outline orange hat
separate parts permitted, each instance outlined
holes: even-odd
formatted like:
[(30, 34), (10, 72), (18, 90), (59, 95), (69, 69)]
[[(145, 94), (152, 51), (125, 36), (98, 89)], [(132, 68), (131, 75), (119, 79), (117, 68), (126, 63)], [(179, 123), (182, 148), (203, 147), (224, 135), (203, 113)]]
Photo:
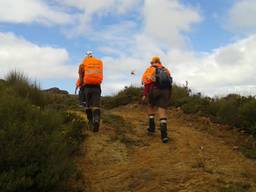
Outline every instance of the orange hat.
[(156, 56), (155, 55), (152, 59), (151, 63), (160, 63), (161, 61), (160, 62), (160, 57)]

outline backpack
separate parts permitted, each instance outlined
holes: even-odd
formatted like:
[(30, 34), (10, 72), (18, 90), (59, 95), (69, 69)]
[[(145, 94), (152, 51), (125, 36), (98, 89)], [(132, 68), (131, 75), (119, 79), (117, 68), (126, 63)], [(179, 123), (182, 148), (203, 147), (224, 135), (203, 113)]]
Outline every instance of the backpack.
[(103, 65), (102, 61), (99, 60), (95, 58), (88, 58), (84, 60), (84, 81), (85, 85), (100, 85), (102, 83), (103, 77)]
[(155, 82), (158, 88), (159, 87), (160, 89), (164, 89), (171, 88), (172, 86), (173, 81), (171, 76), (170, 75), (170, 74), (166, 68), (164, 67), (156, 67), (155, 77), (156, 81)]

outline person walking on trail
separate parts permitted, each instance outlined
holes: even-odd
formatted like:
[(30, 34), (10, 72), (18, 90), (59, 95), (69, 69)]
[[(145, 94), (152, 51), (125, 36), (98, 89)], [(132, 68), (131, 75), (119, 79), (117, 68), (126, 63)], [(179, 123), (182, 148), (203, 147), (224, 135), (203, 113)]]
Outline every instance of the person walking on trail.
[(93, 56), (93, 52), (88, 50), (86, 58), (84, 59), (82, 63), (79, 67), (79, 79), (77, 83), (77, 87), (80, 87), (80, 93), (81, 97), (80, 98), (85, 107), (89, 126), (89, 128), (93, 130), (93, 132), (97, 132), (99, 131), (100, 123), (100, 116), (101, 110), (100, 112), (101, 92), (101, 86), (103, 79), (103, 62), (99, 59)]
[(142, 83), (144, 86), (144, 90), (143, 101), (148, 101), (148, 108), (149, 126), (147, 130), (149, 134), (154, 134), (156, 129), (155, 120), (155, 116), (158, 109), (160, 119), (160, 123), (161, 137), (163, 143), (168, 143), (169, 140), (167, 130), (167, 107), (168, 107), (171, 95), (172, 85), (172, 79), (170, 71), (162, 65), (161, 61), (159, 57), (153, 57), (151, 62), (151, 66), (147, 68), (143, 75), (142, 79)]

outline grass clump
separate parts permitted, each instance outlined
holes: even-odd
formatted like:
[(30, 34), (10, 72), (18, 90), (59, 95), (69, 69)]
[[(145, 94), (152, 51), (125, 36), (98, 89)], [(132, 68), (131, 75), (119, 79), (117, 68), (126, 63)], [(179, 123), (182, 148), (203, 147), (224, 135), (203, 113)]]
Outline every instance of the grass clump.
[(248, 146), (244, 145), (240, 147), (240, 150), (242, 154), (248, 158), (252, 159), (256, 159), (256, 148), (252, 146)]
[(29, 100), (32, 104), (37, 106), (44, 107), (47, 103), (47, 97), (41, 92), (39, 84), (37, 82), (31, 83), (29, 79), (22, 73), (15, 71), (13, 71), (8, 74), (5, 80), (6, 80), (6, 82), (7, 86), (16, 91), (12, 92), (13, 95), (17, 97), (21, 97), (24, 99)]
[(142, 88), (132, 87), (128, 87), (116, 94), (117, 95), (104, 97), (102, 99), (102, 103), (103, 107), (107, 109), (111, 109), (122, 105), (125, 105), (137, 102), (139, 102), (142, 96)]
[(0, 191), (11, 192), (25, 192), (43, 191), (47, 192), (56, 191), (69, 191), (68, 181), (78, 173), (74, 162), (73, 155), (78, 149), (83, 139), (83, 132), (84, 124), (83, 120), (73, 114), (69, 114), (63, 111), (47, 108), (48, 100), (44, 93), (42, 93), (38, 85), (31, 83), (22, 73), (13, 72), (8, 76), (4, 82), (0, 83), (0, 175)]
[(138, 141), (137, 141), (130, 137), (129, 136), (132, 132), (132, 126), (130, 122), (128, 122), (121, 116), (109, 113), (104, 113), (102, 119), (103, 117), (103, 123), (107, 125), (109, 125), (115, 129), (115, 135), (113, 136), (113, 140), (118, 140), (122, 143), (129, 147), (137, 144)]
[(222, 192), (249, 192), (251, 187), (249, 184), (243, 183), (231, 183), (227, 184), (225, 186), (221, 187), (219, 191)]

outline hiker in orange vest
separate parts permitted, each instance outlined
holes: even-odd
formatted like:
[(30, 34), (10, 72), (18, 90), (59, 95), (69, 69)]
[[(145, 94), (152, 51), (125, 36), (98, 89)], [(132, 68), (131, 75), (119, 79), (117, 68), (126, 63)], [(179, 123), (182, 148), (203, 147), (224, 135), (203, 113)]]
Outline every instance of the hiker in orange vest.
[(156, 129), (155, 122), (155, 115), (158, 109), (158, 111), (160, 119), (160, 123), (161, 137), (163, 143), (168, 143), (169, 140), (167, 132), (167, 108), (168, 108), (171, 95), (172, 85), (172, 79), (171, 74), (167, 68), (166, 68), (162, 65), (159, 57), (153, 57), (151, 62), (151, 66), (144, 72), (142, 79), (142, 83), (144, 86), (144, 90), (143, 101), (148, 101), (148, 111), (149, 123), (149, 127), (147, 130), (149, 134), (154, 134)]
[(100, 114), (101, 90), (101, 86), (103, 79), (103, 62), (95, 57), (93, 55), (92, 51), (88, 51), (87, 56), (79, 67), (79, 83), (81, 87), (79, 88), (83, 91), (81, 93), (84, 98), (84, 100), (89, 127), (91, 129), (95, 132), (99, 132), (100, 120)]

